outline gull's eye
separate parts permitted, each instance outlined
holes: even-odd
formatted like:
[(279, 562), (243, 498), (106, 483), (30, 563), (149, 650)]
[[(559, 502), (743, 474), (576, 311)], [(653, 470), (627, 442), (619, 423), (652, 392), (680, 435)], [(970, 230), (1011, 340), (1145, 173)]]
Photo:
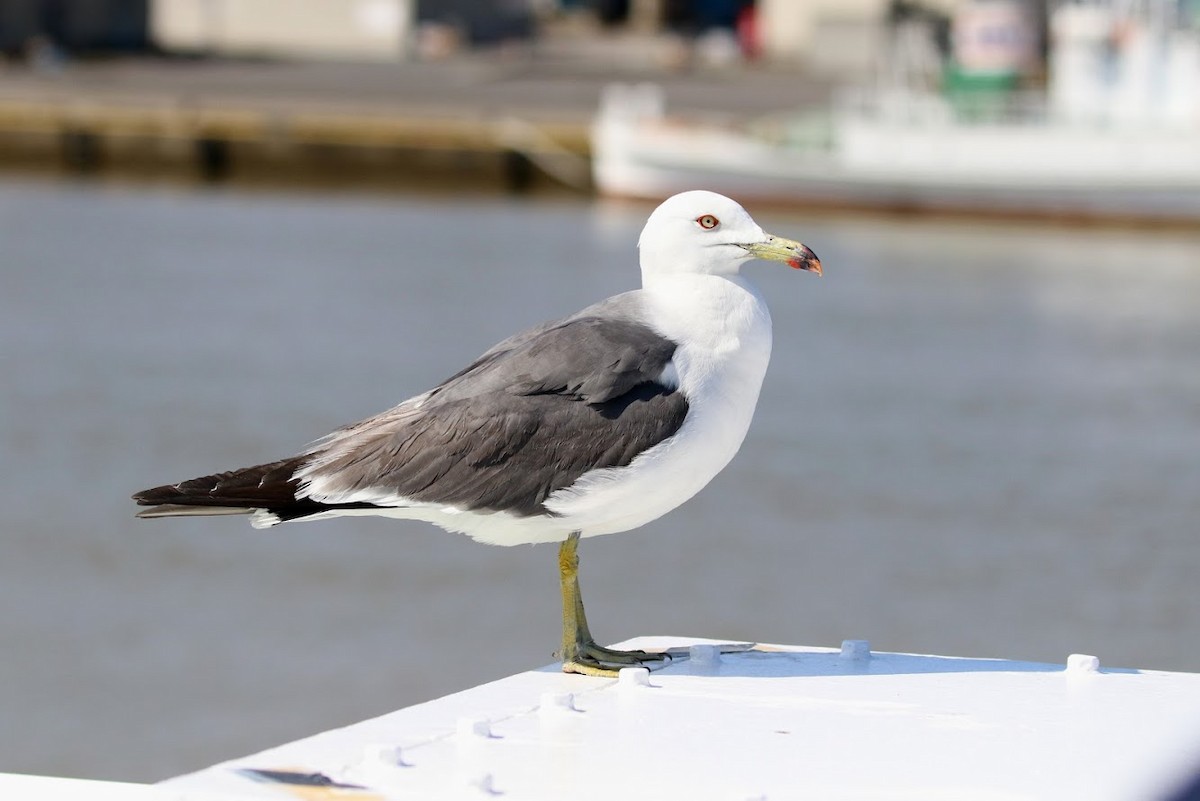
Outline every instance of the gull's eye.
[(719, 220), (714, 216), (710, 214), (706, 214), (696, 218), (696, 222), (704, 229), (709, 230), (716, 228), (719, 224)]

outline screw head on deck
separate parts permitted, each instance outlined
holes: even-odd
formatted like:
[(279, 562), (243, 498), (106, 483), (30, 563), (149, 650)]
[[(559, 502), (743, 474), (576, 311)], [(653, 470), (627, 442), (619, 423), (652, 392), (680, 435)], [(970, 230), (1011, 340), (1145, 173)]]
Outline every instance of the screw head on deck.
[(364, 749), (363, 765), (369, 770), (390, 769), (398, 769), (408, 767), (404, 759), (401, 747), (396, 745), (375, 743), (367, 745)]
[(865, 661), (871, 659), (872, 656), (869, 641), (865, 640), (844, 640), (841, 645), (840, 657), (844, 660), (855, 661)]
[(495, 785), (494, 776), (490, 773), (471, 774), (466, 780), (467, 787), (473, 789), (481, 794), (490, 796), (498, 794)]
[(549, 692), (541, 694), (539, 705), (539, 710), (543, 713), (580, 711), (575, 705), (575, 698), (573, 693), (565, 693)]
[(457, 722), (457, 735), (460, 739), (464, 740), (487, 739), (492, 737), (492, 732), (490, 726), (490, 721), (486, 718), (468, 717), (460, 717)]
[(619, 670), (618, 675), (618, 686), (623, 687), (646, 687), (650, 686), (650, 672), (648, 668), (644, 667), (627, 667)]
[(1066, 670), (1072, 673), (1098, 673), (1100, 665), (1098, 657), (1093, 655), (1079, 654), (1070, 654), (1067, 660)]

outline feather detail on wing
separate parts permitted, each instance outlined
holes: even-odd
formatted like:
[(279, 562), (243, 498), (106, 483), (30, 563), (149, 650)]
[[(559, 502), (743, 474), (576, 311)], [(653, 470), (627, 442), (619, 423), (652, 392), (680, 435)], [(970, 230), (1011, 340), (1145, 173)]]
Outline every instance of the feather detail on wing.
[(435, 389), (378, 416), (335, 432), (308, 452), (306, 465), (299, 471), (301, 494), (324, 503), (366, 502), (381, 505), (430, 505), (476, 511), (506, 511), (522, 516), (548, 513), (542, 504), (548, 496), (591, 470), (628, 465), (636, 456), (678, 431), (687, 412), (687, 401), (672, 386), (660, 383), (677, 346), (639, 322), (585, 313), (502, 343)]

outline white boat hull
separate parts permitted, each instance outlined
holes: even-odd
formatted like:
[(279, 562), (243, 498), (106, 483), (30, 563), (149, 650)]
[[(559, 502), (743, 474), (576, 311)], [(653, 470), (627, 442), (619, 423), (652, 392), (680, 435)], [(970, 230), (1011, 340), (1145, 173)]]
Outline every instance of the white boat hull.
[(1149, 221), (1200, 221), (1200, 134), (1184, 130), (1093, 130), (1045, 125), (907, 126), (853, 118), (836, 121), (834, 146), (826, 151), (771, 144), (736, 131), (670, 122), (648, 103), (641, 113), (602, 112), (593, 129), (593, 174), (601, 194), (654, 199), (699, 186), (743, 198), (829, 205), (1076, 217), (1120, 217)]

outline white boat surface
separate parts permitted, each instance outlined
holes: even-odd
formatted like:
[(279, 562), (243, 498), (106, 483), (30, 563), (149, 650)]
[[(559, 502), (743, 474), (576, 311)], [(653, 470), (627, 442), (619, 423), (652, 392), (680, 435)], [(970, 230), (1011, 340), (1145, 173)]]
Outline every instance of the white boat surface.
[(502, 797), (514, 801), (598, 801), (616, 798), (781, 799), (1088, 799), (1092, 801), (1183, 801), (1200, 771), (1200, 674), (1112, 668), (1093, 656), (1072, 653), (1059, 664), (877, 652), (864, 640), (846, 640), (840, 648), (738, 644), (684, 637), (641, 637), (618, 645), (676, 654), (661, 669), (627, 668), (615, 679), (565, 674), (553, 664), (227, 761), (150, 786), (0, 774), (0, 798), (40, 797), (100, 801), (122, 798), (156, 801), (248, 801), (252, 799), (421, 799)]

